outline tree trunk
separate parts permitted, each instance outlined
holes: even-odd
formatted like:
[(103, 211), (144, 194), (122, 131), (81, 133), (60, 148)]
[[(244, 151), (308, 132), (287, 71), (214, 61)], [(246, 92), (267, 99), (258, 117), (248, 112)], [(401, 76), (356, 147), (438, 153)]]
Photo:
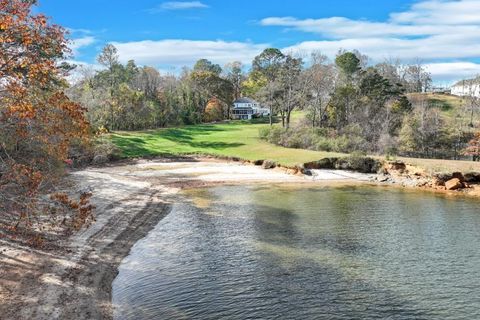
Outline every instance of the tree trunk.
[(286, 129), (289, 129), (290, 127), (290, 122), (291, 110), (289, 110), (287, 111), (286, 122)]
[(270, 108), (269, 117), (269, 122), (270, 126), (273, 126), (272, 112), (273, 110), (271, 109), (273, 109), (271, 105), (270, 104), (269, 110)]

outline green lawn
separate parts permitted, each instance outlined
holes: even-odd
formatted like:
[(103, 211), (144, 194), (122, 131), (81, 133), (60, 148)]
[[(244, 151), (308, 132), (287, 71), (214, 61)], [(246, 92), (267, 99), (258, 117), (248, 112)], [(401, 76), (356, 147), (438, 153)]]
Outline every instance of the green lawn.
[[(270, 159), (287, 166), (291, 166), (328, 157), (345, 156), (337, 153), (285, 148), (271, 144), (258, 138), (260, 128), (269, 125), (239, 121), (232, 121), (231, 123), (198, 125), (156, 130), (129, 132), (118, 132), (111, 134), (112, 141), (121, 149), (123, 156), (130, 157), (159, 156), (164, 155), (173, 156), (191, 154), (204, 154), (237, 157), (248, 160)], [(480, 162), (405, 158), (399, 159), (426, 169), (430, 172), (452, 171), (480, 171)], [(380, 155), (376, 158), (383, 159)]]
[(232, 121), (231, 123), (198, 125), (164, 129), (135, 132), (117, 132), (111, 135), (112, 140), (121, 150), (125, 157), (136, 157), (162, 155), (174, 155), (193, 154), (197, 153), (215, 155), (237, 157), (248, 160), (270, 159), (287, 166), (299, 164), (327, 157), (341, 155), (336, 153), (322, 152), (299, 149), (290, 149), (274, 145), (259, 139), (259, 129), (269, 124), (252, 124), (248, 122)]

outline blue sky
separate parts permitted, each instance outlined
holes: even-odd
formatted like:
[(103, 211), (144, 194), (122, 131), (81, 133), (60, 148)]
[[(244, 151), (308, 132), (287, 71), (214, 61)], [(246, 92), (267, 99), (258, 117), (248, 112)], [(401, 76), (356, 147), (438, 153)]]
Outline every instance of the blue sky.
[(53, 21), (70, 29), (75, 62), (96, 65), (95, 57), (104, 45), (109, 42), (118, 47), (122, 62), (133, 58), (139, 64), (153, 65), (163, 71), (176, 72), (184, 65), (191, 66), (198, 58), (207, 58), (221, 65), (238, 59), (247, 65), (254, 56), (270, 45), (288, 52), (307, 54), (313, 51), (320, 51), (332, 58), (339, 49), (357, 49), (369, 56), (372, 63), (395, 58), (407, 63), (419, 59), (427, 65), (437, 83), (447, 83), (462, 78), (475, 76), (480, 70), (480, 0), (428, 0), (424, 1), (394, 0), (385, 1), (371, 0), (293, 0), (254, 0), (233, 1), (221, 0), (175, 1), (142, 0), (132, 1), (90, 0), (74, 1), (40, 0), (36, 11), (46, 13)]

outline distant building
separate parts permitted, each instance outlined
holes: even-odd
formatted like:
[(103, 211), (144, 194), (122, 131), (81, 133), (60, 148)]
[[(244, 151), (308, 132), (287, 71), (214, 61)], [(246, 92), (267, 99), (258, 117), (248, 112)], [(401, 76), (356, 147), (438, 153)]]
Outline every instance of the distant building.
[(461, 96), (470, 96), (480, 98), (480, 77), (478, 77), (474, 79), (463, 80), (458, 82), (451, 87), (451, 93), (452, 95)]
[(269, 109), (262, 107), (259, 103), (252, 99), (246, 97), (235, 100), (233, 103), (232, 116), (233, 119), (242, 119), (247, 120), (251, 119), (255, 116), (261, 117), (262, 116), (268, 116), (270, 113)]

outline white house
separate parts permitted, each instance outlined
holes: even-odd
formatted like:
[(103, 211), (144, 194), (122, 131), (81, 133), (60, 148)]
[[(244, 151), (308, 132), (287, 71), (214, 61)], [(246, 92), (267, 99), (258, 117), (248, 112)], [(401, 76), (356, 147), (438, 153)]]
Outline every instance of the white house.
[(269, 109), (262, 107), (259, 103), (252, 99), (246, 97), (240, 98), (234, 101), (232, 111), (232, 119), (251, 119), (255, 116), (268, 116), (270, 113)]
[(451, 93), (452, 95), (461, 96), (468, 96), (480, 98), (480, 77), (474, 79), (464, 80), (458, 82), (451, 87)]

